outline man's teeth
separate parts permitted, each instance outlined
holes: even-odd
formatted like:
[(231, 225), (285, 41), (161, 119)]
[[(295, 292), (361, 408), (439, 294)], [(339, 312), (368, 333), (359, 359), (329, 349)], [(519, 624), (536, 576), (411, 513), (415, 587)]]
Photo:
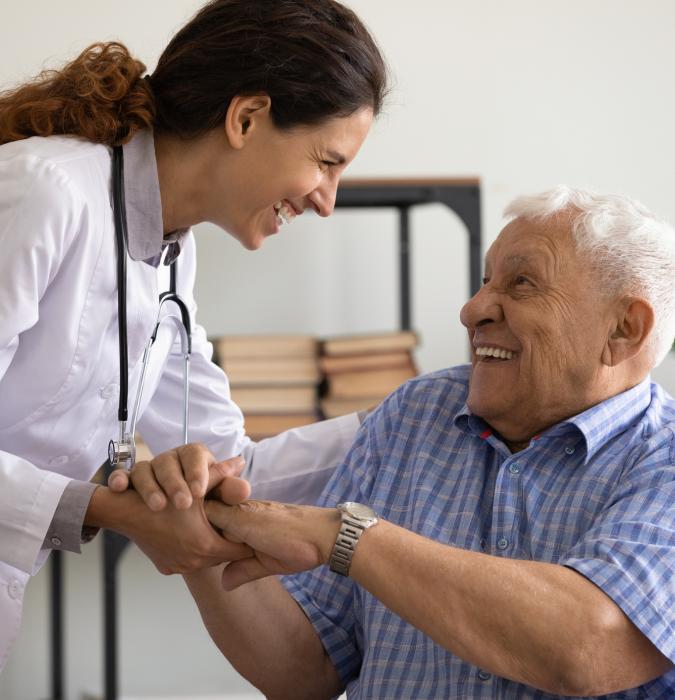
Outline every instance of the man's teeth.
[(295, 217), (295, 213), (288, 208), (283, 202), (278, 202), (273, 206), (277, 214), (277, 221), (280, 226), (283, 222), (287, 224), (292, 222)]
[(480, 357), (491, 357), (508, 360), (512, 359), (515, 355), (515, 353), (511, 351), (494, 347), (483, 346), (476, 349), (476, 355)]

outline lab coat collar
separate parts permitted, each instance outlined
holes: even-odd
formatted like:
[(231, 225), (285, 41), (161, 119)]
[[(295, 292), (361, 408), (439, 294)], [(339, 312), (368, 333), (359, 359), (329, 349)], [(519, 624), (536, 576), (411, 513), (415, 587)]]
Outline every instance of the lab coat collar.
[(153, 132), (149, 128), (136, 133), (132, 139), (123, 146), (124, 160), (124, 181), (128, 238), (128, 251), (131, 258), (137, 261), (149, 261), (153, 264), (158, 261), (164, 248), (171, 244), (170, 256), (172, 260), (176, 258), (182, 248), (188, 230), (176, 231), (165, 237), (163, 231), (162, 207), (154, 146)]

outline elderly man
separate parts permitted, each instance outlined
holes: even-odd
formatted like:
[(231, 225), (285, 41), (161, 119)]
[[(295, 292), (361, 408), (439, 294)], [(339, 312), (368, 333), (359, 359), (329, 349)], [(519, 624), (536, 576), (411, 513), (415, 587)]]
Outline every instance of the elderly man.
[[(561, 187), (545, 194), (517, 199), (506, 211), (512, 218), (487, 253), (484, 285), (460, 313), (472, 345), (472, 364), (416, 378), (397, 390), (366, 420), (348, 457), (327, 486), (318, 508), (252, 501), (231, 507), (212, 501), (208, 517), (231, 540), (249, 544), (256, 556), (186, 577), (212, 637), (234, 666), (271, 698), (317, 698), (336, 696), (345, 687), (349, 698), (542, 698), (603, 695), (613, 698), (675, 698), (675, 401), (647, 377), (671, 346), (675, 327), (675, 233), (634, 202)], [(285, 574), (330, 564), (280, 580), (268, 574)]]

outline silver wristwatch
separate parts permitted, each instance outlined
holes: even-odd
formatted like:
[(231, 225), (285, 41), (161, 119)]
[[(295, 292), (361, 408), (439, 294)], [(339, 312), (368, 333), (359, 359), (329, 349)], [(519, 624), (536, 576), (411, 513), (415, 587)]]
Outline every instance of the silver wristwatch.
[(329, 562), (330, 570), (344, 576), (348, 576), (354, 551), (363, 532), (378, 523), (378, 517), (374, 510), (368, 506), (354, 502), (345, 502), (337, 505), (337, 509), (341, 512), (342, 522)]

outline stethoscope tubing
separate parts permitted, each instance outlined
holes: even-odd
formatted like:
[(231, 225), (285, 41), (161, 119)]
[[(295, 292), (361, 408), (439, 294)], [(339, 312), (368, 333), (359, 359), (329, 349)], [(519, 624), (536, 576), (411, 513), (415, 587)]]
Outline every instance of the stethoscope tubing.
[(120, 383), (118, 409), (118, 420), (126, 423), (128, 416), (128, 358), (126, 286), (127, 228), (124, 183), (124, 174), (123, 151), (122, 146), (116, 146), (113, 150), (113, 181), (112, 186), (114, 223), (116, 240), (117, 258), (118, 335)]
[(176, 292), (176, 261), (171, 262), (170, 273), (170, 291), (160, 294), (157, 319), (154, 329), (144, 349), (140, 381), (134, 404), (131, 422), (127, 431), (128, 409), (128, 348), (127, 325), (127, 257), (128, 237), (124, 185), (124, 173), (123, 150), (121, 146), (113, 147), (112, 188), (113, 212), (116, 242), (117, 262), (118, 332), (119, 346), (119, 371), (120, 381), (118, 410), (119, 432), (118, 442), (111, 441), (109, 445), (109, 461), (113, 467), (124, 465), (130, 469), (135, 462), (135, 432), (151, 349), (156, 339), (159, 327), (163, 321), (161, 316), (163, 304), (171, 302), (176, 304), (180, 312), (180, 321), (174, 316), (166, 316), (176, 324), (181, 338), (181, 348), (184, 362), (183, 397), (183, 444), (188, 443), (189, 407), (189, 365), (192, 348), (191, 323), (189, 311), (185, 303)]

